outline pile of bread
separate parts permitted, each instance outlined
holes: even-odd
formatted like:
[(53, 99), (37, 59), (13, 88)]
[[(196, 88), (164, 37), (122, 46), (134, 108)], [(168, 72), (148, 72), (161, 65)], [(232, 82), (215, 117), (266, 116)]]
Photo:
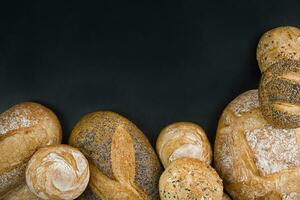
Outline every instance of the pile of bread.
[[(51, 110), (39, 104), (30, 102), (17, 104), (0, 115), (0, 199), (13, 200), (38, 200), (42, 199), (59, 200), (69, 200), (73, 199), (90, 200), (216, 200), (231, 199), (223, 190), (223, 186), (232, 199), (243, 200), (259, 199), (264, 200), (300, 200), (300, 54), (300, 30), (293, 27), (279, 27), (264, 34), (258, 44), (257, 57), (262, 74), (259, 89), (245, 92), (232, 101), (225, 109), (219, 121), (214, 149), (214, 169), (211, 165), (213, 158), (212, 148), (204, 131), (199, 125), (188, 122), (179, 122), (169, 125), (162, 130), (157, 140), (156, 147), (157, 156), (146, 137), (131, 121), (116, 113), (107, 111), (98, 111), (84, 116), (73, 129), (68, 144), (61, 144), (62, 132), (59, 120)], [(163, 172), (160, 162), (165, 169)]]

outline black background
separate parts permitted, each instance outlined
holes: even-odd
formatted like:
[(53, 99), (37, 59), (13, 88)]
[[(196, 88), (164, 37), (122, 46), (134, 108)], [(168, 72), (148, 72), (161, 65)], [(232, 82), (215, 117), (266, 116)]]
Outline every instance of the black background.
[(37, 101), (53, 109), (61, 120), (64, 131), (64, 143), (75, 124), (83, 115), (96, 110), (112, 110), (129, 118), (147, 135), (153, 145), (160, 130), (169, 123), (177, 121), (193, 121), (204, 127), (213, 144), (218, 119), (224, 108), (234, 97), (247, 90), (257, 88), (260, 74), (255, 57), (256, 46), (260, 36), (266, 31), (277, 26), (286, 25), (300, 26), (300, 1), (262, 1), (258, 0), (248, 1), (162, 1), (98, 1), (94, 2), (80, 1), (68, 4), (64, 1), (30, 1), (10, 2), (10, 6), (1, 2), (0, 11), (0, 110), (3, 111), (15, 104), (24, 101)]

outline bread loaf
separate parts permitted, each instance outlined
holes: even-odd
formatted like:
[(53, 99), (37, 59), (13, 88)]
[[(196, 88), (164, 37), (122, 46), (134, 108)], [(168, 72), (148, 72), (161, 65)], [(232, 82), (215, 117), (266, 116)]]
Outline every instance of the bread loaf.
[(0, 114), (0, 153), (1, 157), (0, 168), (0, 199), (4, 197), (9, 191), (25, 183), (25, 169), (28, 161), (36, 150), (41, 147), (53, 144), (57, 144), (61, 142), (61, 126), (55, 114), (47, 108), (39, 104), (27, 102), (29, 103), (22, 103), (15, 106)]
[(265, 71), (271, 66), (279, 61), (284, 60), (300, 60), (300, 29), (294, 27), (288, 26), (283, 27), (279, 27), (271, 30), (265, 33), (261, 38), (258, 45), (257, 50), (257, 58), (258, 62), (261, 72)]
[(282, 128), (295, 128), (300, 127), (300, 61), (289, 60), (285, 60), (272, 65), (263, 73), (260, 84), (259, 89), (259, 98), (261, 105), (261, 109), (263, 114), (267, 121), (275, 127)]
[(300, 149), (299, 145), (300, 141), (300, 129), (280, 129), (272, 127), (264, 118), (260, 110), (257, 90), (252, 90), (242, 94), (229, 104), (224, 111), (220, 119), (218, 127), (214, 150), (215, 168), (223, 179), (225, 188), (232, 198), (238, 200), (271, 199), (275, 200), (278, 199), (286, 200), (295, 199), (300, 199)]
[(214, 169), (205, 163), (197, 159), (189, 158), (180, 158), (170, 163), (170, 164), (163, 173), (160, 179), (159, 184), (160, 196), (161, 200), (178, 200), (176, 199), (185, 200), (199, 199), (204, 200), (221, 200), (223, 195), (223, 190), (222, 181)]
[(80, 199), (122, 200), (157, 200), (159, 195), (158, 192), (158, 182), (161, 171), (161, 167), (158, 159), (155, 153), (147, 139), (141, 131), (131, 122), (127, 119), (113, 112), (94, 112), (83, 117), (77, 124), (73, 130), (69, 140), (69, 144), (80, 149), (88, 159), (90, 163), (91, 178), (88, 190), (83, 195)]
[(78, 150), (72, 147), (65, 145), (56, 145), (52, 146), (41, 148), (33, 155), (28, 164), (26, 171), (26, 182), (29, 188), (34, 194), (42, 199), (63, 200), (69, 200), (77, 198), (84, 191), (88, 184), (90, 174), (88, 162), (82, 153)]
[(156, 148), (161, 161), (165, 168), (173, 161), (179, 158), (186, 157), (194, 158), (201, 160), (205, 162), (209, 165), (212, 160), (212, 152), (210, 144), (204, 131), (201, 127), (193, 123), (187, 122), (178, 122), (167, 126), (160, 133), (156, 143)]

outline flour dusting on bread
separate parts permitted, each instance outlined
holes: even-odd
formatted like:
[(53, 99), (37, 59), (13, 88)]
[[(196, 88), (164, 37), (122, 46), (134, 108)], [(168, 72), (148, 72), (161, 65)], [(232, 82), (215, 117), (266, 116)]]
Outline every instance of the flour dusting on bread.
[(262, 176), (264, 176), (276, 173), (286, 169), (299, 166), (300, 164), (300, 152), (295, 131), (292, 129), (276, 129), (270, 126), (259, 129), (250, 130), (246, 130), (245, 133), (246, 139), (250, 147), (253, 152), (255, 158), (255, 162)]

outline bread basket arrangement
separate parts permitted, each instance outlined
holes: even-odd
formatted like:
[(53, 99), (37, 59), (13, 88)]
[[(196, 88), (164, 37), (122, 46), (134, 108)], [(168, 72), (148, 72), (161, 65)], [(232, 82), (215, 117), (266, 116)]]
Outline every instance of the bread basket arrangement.
[(0, 199), (11, 200), (70, 200), (74, 199), (89, 200), (226, 200), (300, 200), (300, 29), (293, 27), (278, 27), (267, 32), (261, 37), (257, 49), (257, 59), (262, 75), (258, 89), (248, 91), (235, 98), (225, 109), (220, 117), (213, 151), (204, 130), (197, 124), (189, 122), (175, 122), (163, 128), (158, 137), (155, 151), (142, 131), (128, 119), (116, 113), (108, 111), (98, 111), (86, 115), (79, 120), (73, 129), (67, 144), (62, 144), (62, 128), (57, 116), (49, 109), (37, 103), (27, 102), (18, 104), (0, 114)]

